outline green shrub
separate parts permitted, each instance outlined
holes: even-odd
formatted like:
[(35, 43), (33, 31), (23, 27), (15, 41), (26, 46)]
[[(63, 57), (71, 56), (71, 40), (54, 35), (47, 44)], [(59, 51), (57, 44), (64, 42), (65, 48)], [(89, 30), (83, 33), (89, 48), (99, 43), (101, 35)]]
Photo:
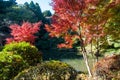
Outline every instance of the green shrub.
[(23, 59), (20, 55), (15, 54), (11, 52), (10, 53), (4, 52), (0, 52), (0, 80), (10, 80), (11, 79), (19, 73), (19, 72), (28, 67), (28, 65)]
[(16, 42), (12, 42), (12, 43), (5, 45), (3, 51), (6, 52), (14, 52), (12, 53), (21, 55), (24, 60), (28, 63), (30, 64), (28, 65), (35, 65), (40, 62), (41, 62), (41, 53), (39, 53), (38, 49), (34, 46), (29, 43), (25, 42), (18, 42), (20, 43)]
[(50, 61), (42, 63), (41, 64), (35, 67), (32, 67), (28, 69), (23, 71), (17, 75), (14, 79), (15, 80), (24, 80), (22, 79), (27, 80), (75, 80), (77, 73), (72, 67), (65, 63), (58, 61)]

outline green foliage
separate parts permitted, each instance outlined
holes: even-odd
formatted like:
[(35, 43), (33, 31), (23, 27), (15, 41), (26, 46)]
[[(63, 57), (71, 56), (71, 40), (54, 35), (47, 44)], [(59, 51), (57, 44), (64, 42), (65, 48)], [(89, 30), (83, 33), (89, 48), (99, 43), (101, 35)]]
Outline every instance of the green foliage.
[(52, 12), (51, 14), (50, 10), (47, 10), (43, 12), (43, 16), (45, 17), (49, 17), (52, 16)]
[(52, 12), (51, 14), (50, 10), (46, 10), (42, 13), (45, 18), (45, 24), (51, 24), (52, 20), (51, 15), (52, 17)]
[(25, 42), (17, 42), (19, 43), (15, 42), (11, 42), (13, 43), (7, 44), (5, 45), (3, 51), (6, 52), (14, 52), (12, 53), (21, 55), (24, 60), (30, 65), (35, 65), (40, 62), (41, 62), (41, 53), (39, 53), (38, 49), (34, 46), (29, 43)]
[(109, 42), (100, 47), (103, 47), (103, 51), (104, 55), (110, 55), (114, 53), (115, 54), (119, 54), (120, 52), (120, 40), (114, 40), (110, 39), (112, 40), (108, 41)]
[(75, 80), (75, 78), (77, 74), (77, 72), (71, 67), (67, 64), (59, 61), (47, 61), (49, 62), (45, 62), (35, 67), (32, 67), (28, 69), (23, 71), (17, 75), (14, 79), (15, 80), (23, 79), (28, 80)]
[(36, 64), (41, 62), (41, 54), (39, 54), (38, 49), (34, 46), (26, 42), (22, 42), (16, 43), (18, 42), (13, 42), (9, 44), (6, 44), (2, 50), (2, 52), (0, 54), (0, 80), (6, 80), (13, 79), (14, 75), (15, 76), (24, 69), (29, 67), (30, 66), (36, 65)]
[(38, 21), (42, 20), (44, 23), (44, 18), (40, 7), (38, 3), (35, 4), (32, 0), (29, 5), (27, 2), (24, 4), (27, 9), (33, 12), (38, 19)]
[[(6, 14), (2, 14), (2, 11), (0, 11), (0, 16), (2, 22), (5, 18), (6, 19), (9, 21), (20, 24), (21, 22), (26, 21), (33, 22), (37, 22), (41, 20), (42, 21), (44, 21), (44, 18), (42, 13), (41, 10), (40, 6), (36, 3), (35, 5), (32, 1), (30, 4), (26, 3), (24, 4), (14, 5), (9, 8), (7, 8), (7, 11), (4, 7), (3, 9), (3, 11), (4, 9)], [(0, 6), (0, 8), (2, 8), (1, 4), (5, 6), (5, 7), (9, 7), (5, 4), (1, 3)]]
[(2, 51), (3, 47), (1, 45), (0, 47), (0, 51)]
[(15, 54), (12, 52), (0, 52), (0, 80), (10, 80), (11, 79), (24, 69), (28, 67), (28, 64), (23, 60), (22, 56), (18, 55), (19, 54)]
[(1, 7), (0, 11), (0, 15), (1, 14), (7, 13), (8, 9), (9, 8), (17, 3), (15, 1), (17, 0), (0, 0), (0, 9)]
[(16, 23), (20, 23), (24, 21), (35, 22), (37, 22), (37, 18), (38, 19), (32, 11), (27, 9), (26, 8), (23, 4), (22, 6), (20, 5), (15, 5), (17, 6), (13, 6), (11, 10), (11, 11), (6, 13), (6, 18), (12, 21), (15, 21)]
[(120, 23), (120, 4), (119, 4), (115, 7), (110, 9), (109, 12), (109, 13), (113, 15), (111, 16), (110, 17), (107, 24), (106, 23), (105, 29), (108, 35), (109, 35), (114, 39), (119, 39), (120, 37), (120, 35), (118, 35), (120, 32), (120, 26), (119, 28), (120, 24), (119, 21)]

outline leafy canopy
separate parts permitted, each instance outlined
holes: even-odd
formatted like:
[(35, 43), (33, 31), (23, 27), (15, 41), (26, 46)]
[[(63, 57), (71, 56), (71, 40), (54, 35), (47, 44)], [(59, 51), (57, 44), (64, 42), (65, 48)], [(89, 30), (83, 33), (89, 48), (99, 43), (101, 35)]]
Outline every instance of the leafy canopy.
[(114, 16), (116, 14), (112, 14), (111, 11), (115, 9), (120, 3), (120, 0), (52, 0), (52, 2), (51, 4), (54, 10), (55, 10), (55, 15), (54, 13), (53, 18), (51, 26), (47, 25), (46, 26), (46, 30), (51, 33), (50, 34), (51, 37), (60, 37), (64, 38), (65, 42), (66, 43), (59, 44), (58, 47), (71, 48), (75, 42), (77, 40), (81, 42), (81, 45), (86, 45), (92, 42), (96, 43), (101, 40), (101, 38), (105, 37), (108, 33), (106, 29), (106, 25), (110, 23), (109, 22), (110, 18)]

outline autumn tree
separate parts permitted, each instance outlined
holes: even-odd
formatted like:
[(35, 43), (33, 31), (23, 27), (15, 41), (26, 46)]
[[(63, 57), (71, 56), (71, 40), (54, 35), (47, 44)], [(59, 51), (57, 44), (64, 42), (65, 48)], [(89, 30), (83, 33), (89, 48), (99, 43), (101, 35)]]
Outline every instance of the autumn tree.
[[(90, 77), (92, 74), (89, 65), (87, 56), (88, 52), (86, 48), (87, 45), (92, 44), (90, 45), (94, 44), (96, 50), (95, 53), (98, 54), (100, 49), (100, 47), (104, 42), (104, 40), (101, 40), (105, 38), (107, 33), (105, 30), (106, 28), (107, 30), (106, 25), (110, 24), (109, 23), (109, 19), (114, 15), (110, 12), (120, 4), (120, 0), (52, 0), (52, 2), (51, 4), (54, 10), (55, 10), (55, 14), (53, 16), (52, 20), (52, 24), (50, 25), (46, 25), (46, 30), (51, 33), (49, 35), (52, 37), (61, 37), (63, 38), (65, 42), (58, 45), (59, 48), (72, 48), (72, 47), (76, 40), (78, 40), (80, 41), (81, 51), (83, 55), (84, 60), (86, 64), (87, 69)], [(92, 48), (91, 46), (91, 50), (92, 52)]]
[(10, 26), (10, 28), (12, 31), (11, 32), (11, 36), (13, 37), (9, 38), (6, 39), (7, 43), (14, 42), (12, 41), (19, 42), (23, 41), (30, 42), (32, 45), (34, 43), (36, 36), (34, 34), (38, 32), (40, 28), (38, 27), (42, 24), (40, 23), (42, 22), (34, 23), (33, 24), (28, 22), (24, 22), (21, 26), (17, 24), (14, 24)]

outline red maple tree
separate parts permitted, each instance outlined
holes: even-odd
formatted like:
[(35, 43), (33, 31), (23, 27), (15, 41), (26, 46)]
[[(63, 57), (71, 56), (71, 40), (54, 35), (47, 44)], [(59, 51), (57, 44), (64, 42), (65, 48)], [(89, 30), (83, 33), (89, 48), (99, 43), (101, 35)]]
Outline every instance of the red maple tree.
[(17, 24), (14, 24), (10, 26), (11, 32), (11, 36), (13, 37), (9, 38), (6, 39), (7, 43), (14, 42), (12, 41), (18, 42), (25, 41), (30, 43), (33, 44), (35, 40), (36, 36), (34, 34), (38, 32), (40, 28), (39, 28), (41, 24), (41, 22), (36, 23), (24, 22), (23, 23), (21, 26)]
[[(103, 25), (104, 26), (108, 19), (111, 15), (109, 12), (109, 9), (120, 3), (120, 0), (104, 1), (106, 0), (52, 0), (52, 2), (51, 4), (54, 10), (55, 10), (55, 14), (53, 16), (52, 20), (52, 24), (50, 25), (46, 25), (46, 30), (51, 34), (48, 34), (52, 37), (62, 37), (65, 41), (65, 42), (58, 45), (59, 48), (72, 48), (73, 45), (76, 39), (80, 41), (82, 43), (80, 44), (84, 59), (88, 70), (89, 76), (91, 76), (92, 75), (90, 70), (87, 58), (87, 54), (85, 46), (88, 44), (92, 43), (92, 41), (96, 42), (97, 46), (97, 50), (99, 46), (98, 45), (100, 38), (104, 37), (105, 36), (104, 29)], [(107, 15), (105, 14), (106, 12), (107, 14)]]

